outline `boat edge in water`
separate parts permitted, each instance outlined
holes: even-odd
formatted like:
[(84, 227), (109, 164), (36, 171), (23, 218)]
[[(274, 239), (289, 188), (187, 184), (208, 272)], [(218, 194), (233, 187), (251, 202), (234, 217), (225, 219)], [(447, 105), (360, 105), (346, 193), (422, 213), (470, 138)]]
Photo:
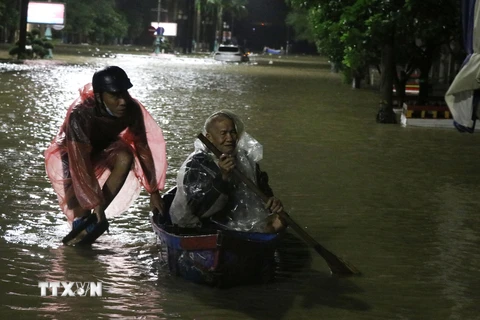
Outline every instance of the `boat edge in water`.
[[(150, 220), (154, 231), (162, 247), (165, 251), (161, 258), (166, 260), (169, 270), (173, 275), (181, 277), (189, 281), (220, 287), (229, 287), (242, 284), (268, 283), (274, 279), (275, 267), (275, 249), (282, 234), (270, 233), (247, 232), (219, 229), (200, 229), (182, 228), (172, 225), (167, 221), (160, 221), (164, 217), (157, 213), (150, 213)], [(174, 195), (172, 189), (163, 195), (167, 212)]]

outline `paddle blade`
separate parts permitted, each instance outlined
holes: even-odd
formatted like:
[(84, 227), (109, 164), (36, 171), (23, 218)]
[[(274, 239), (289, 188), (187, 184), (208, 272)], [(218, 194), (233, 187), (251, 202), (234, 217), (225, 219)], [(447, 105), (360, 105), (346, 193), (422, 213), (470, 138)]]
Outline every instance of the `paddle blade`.
[[(325, 259), (333, 274), (344, 275), (357, 275), (361, 272), (352, 265), (342, 260), (322, 246), (301, 227), (293, 220), (287, 212), (283, 211), (278, 213), (281, 219), (285, 221), (287, 225), (291, 227), (305, 242), (311, 246)], [(268, 197), (260, 190), (256, 184), (245, 175), (237, 168), (234, 168), (234, 176), (244, 183), (265, 202), (268, 202)], [(201, 132), (197, 137), (204, 143), (206, 147), (218, 157), (220, 157), (221, 153)]]
[(329, 251), (320, 245), (315, 245), (314, 248), (325, 260), (330, 268), (332, 273), (343, 276), (356, 275), (360, 275), (361, 273), (357, 268), (348, 262), (340, 258)]
[(338, 257), (320, 244), (312, 237), (300, 226), (291, 218), (289, 214), (284, 211), (279, 213), (280, 217), (285, 220), (288, 225), (308, 244), (315, 249), (315, 251), (321, 255), (325, 260), (330, 268), (332, 273), (334, 274), (346, 276), (351, 275), (359, 275), (360, 271), (355, 267), (351, 264)]

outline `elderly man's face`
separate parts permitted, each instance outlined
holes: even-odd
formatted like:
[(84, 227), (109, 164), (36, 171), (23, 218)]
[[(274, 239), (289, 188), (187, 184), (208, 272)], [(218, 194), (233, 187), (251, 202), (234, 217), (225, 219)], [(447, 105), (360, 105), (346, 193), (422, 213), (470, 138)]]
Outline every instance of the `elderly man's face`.
[(238, 136), (233, 121), (229, 118), (221, 116), (215, 119), (214, 119), (206, 136), (222, 153), (227, 154), (233, 154), (237, 143)]

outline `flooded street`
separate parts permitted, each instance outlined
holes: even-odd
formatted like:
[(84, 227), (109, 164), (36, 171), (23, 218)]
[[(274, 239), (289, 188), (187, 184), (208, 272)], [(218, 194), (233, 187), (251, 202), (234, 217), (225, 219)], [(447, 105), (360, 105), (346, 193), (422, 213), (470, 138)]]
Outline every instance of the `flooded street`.
[[(339, 75), (330, 73), (330, 66), (323, 60), (310, 58), (260, 60), (244, 65), (220, 64), (209, 58), (183, 58), (163, 59), (156, 57), (120, 55), (115, 58), (89, 58), (74, 64), (0, 64), (0, 200), (0, 319), (125, 319), (399, 319), (479, 319), (480, 255), (480, 197), (478, 161), (480, 157), (480, 133), (462, 135), (453, 129), (402, 127), (398, 125), (382, 125), (374, 122), (380, 97), (370, 90), (354, 90), (342, 83)], [(269, 173), (271, 186), (292, 217), (321, 244), (360, 269), (362, 276), (342, 279), (331, 276), (324, 260), (313, 250), (308, 248), (293, 234), (282, 249), (285, 255), (283, 267), (278, 269), (276, 281), (268, 285), (246, 286), (222, 290), (194, 284), (169, 275), (167, 266), (159, 259), (159, 249), (148, 218), (148, 196), (144, 192), (131, 209), (110, 222), (110, 233), (103, 236), (90, 248), (63, 247), (61, 240), (70, 230), (45, 174), (43, 153), (55, 135), (71, 102), (77, 97), (79, 88), (91, 80), (94, 71), (106, 65), (118, 65), (126, 71), (134, 85), (129, 93), (142, 102), (164, 130), (169, 164), (166, 189), (174, 186), (176, 173), (182, 162), (193, 149), (193, 142), (208, 115), (219, 109), (232, 109), (244, 120), (247, 131), (264, 145), (264, 158), (260, 166)], [(38, 281), (103, 282), (103, 297), (41, 297)]]

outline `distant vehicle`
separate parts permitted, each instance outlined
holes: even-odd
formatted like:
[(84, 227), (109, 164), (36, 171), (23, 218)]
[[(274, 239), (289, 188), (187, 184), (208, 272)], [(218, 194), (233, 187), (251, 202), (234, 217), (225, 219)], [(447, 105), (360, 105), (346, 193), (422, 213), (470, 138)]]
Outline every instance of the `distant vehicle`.
[(264, 47), (264, 51), (263, 49), (264, 54), (276, 55), (280, 55), (285, 53), (283, 47), (280, 47), (282, 48), (278, 50), (269, 48), (270, 47)]
[(218, 61), (229, 62), (248, 62), (249, 60), (248, 54), (239, 46), (235, 45), (220, 45), (217, 51), (216, 51), (214, 55), (214, 59)]

